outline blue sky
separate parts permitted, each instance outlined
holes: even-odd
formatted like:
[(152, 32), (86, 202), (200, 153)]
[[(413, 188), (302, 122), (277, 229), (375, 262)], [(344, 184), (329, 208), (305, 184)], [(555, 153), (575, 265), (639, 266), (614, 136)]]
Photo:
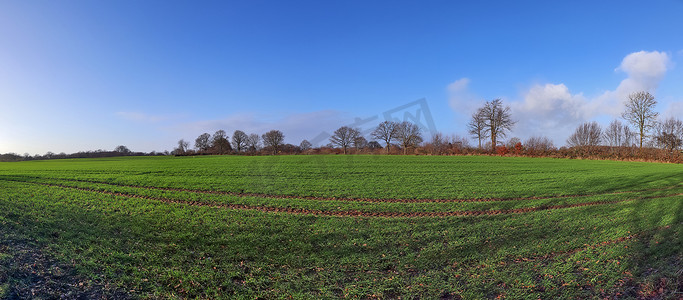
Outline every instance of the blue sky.
[(382, 121), (385, 111), (425, 98), (437, 131), (464, 136), (469, 114), (486, 100), (500, 98), (511, 108), (518, 123), (508, 137), (549, 136), (560, 146), (580, 122), (596, 120), (605, 125), (619, 115), (625, 95), (636, 90), (649, 90), (659, 101), (657, 109), (664, 116), (683, 117), (683, 38), (683, 1), (421, 1), (186, 1), (0, 1), (0, 153), (11, 152), (37, 154), (113, 148), (122, 144), (136, 151), (171, 150), (180, 138), (193, 141), (199, 134), (224, 129), (230, 134), (236, 129), (259, 134), (271, 129), (283, 130), (287, 142), (295, 144), (364, 117)]

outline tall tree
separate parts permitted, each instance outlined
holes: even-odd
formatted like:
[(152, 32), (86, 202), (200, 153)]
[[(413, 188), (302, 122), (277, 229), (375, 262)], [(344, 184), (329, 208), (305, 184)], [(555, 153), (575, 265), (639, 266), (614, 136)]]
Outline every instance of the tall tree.
[(374, 139), (378, 139), (384, 141), (386, 146), (386, 151), (388, 155), (391, 145), (391, 141), (397, 137), (397, 128), (399, 123), (392, 121), (384, 121), (378, 125), (376, 129), (370, 134)]
[(509, 106), (503, 107), (502, 100), (496, 99), (491, 101), (487, 101), (477, 114), (481, 114), (484, 121), (485, 128), (484, 132), (491, 137), (492, 152), (497, 147), (497, 137), (505, 137), (507, 131), (511, 130), (516, 122), (512, 120)]
[(247, 147), (249, 150), (250, 151), (255, 152), (259, 150), (260, 146), (260, 136), (257, 134), (253, 133), (251, 134), (250, 134), (247, 140)]
[(630, 146), (632, 142), (634, 134), (633, 133), (628, 126), (624, 125), (618, 120), (614, 119), (608, 126), (605, 130), (603, 134), (603, 140), (610, 146), (615, 147)]
[(262, 135), (262, 139), (265, 146), (271, 148), (273, 152), (273, 154), (277, 154), (281, 147), (283, 143), (284, 139), (284, 135), (281, 131), (277, 130), (271, 130)]
[(247, 144), (247, 140), (249, 139), (249, 136), (244, 132), (240, 130), (235, 130), (232, 137), (232, 144), (234, 149), (238, 152), (240, 152), (245, 149)]
[(208, 151), (211, 145), (211, 135), (208, 133), (202, 133), (195, 141), (195, 148), (200, 151)]
[(625, 104), (626, 108), (622, 115), (622, 117), (636, 127), (639, 133), (639, 148), (642, 148), (644, 139), (655, 124), (658, 113), (654, 111), (654, 106), (658, 103), (649, 92), (641, 91), (629, 95)]
[(421, 131), (418, 125), (411, 123), (407, 121), (404, 121), (397, 126), (396, 135), (399, 142), (403, 150), (403, 155), (407, 154), (407, 149), (413, 147), (417, 147), (423, 140), (422, 136)]
[(360, 136), (360, 132), (358, 129), (352, 128), (348, 126), (343, 126), (335, 130), (333, 135), (329, 139), (332, 144), (338, 146), (342, 148), (344, 154), (347, 154), (347, 148), (353, 143), (356, 138)]
[(178, 146), (174, 151), (176, 155), (180, 155), (185, 154), (188, 149), (189, 145), (190, 144), (183, 139), (182, 139), (178, 141)]
[(476, 112), (472, 114), (472, 118), (467, 125), (468, 129), (468, 133), (478, 139), (478, 143), (480, 150), (482, 147), (482, 140), (488, 137), (488, 134), (486, 128), (485, 116), (483, 114), (483, 109), (481, 108), (476, 111)]
[(658, 122), (655, 128), (656, 132), (654, 137), (657, 144), (661, 147), (670, 152), (683, 147), (683, 121), (675, 118), (669, 118), (662, 122)]
[(567, 142), (568, 146), (572, 147), (576, 147), (597, 146), (600, 144), (602, 135), (602, 130), (597, 122), (593, 121), (584, 123), (578, 126), (574, 133), (568, 138)]
[(212, 138), (212, 147), (216, 154), (224, 154), (229, 153), (232, 149), (228, 140), (228, 136), (224, 130), (219, 130), (214, 133), (214, 134)]

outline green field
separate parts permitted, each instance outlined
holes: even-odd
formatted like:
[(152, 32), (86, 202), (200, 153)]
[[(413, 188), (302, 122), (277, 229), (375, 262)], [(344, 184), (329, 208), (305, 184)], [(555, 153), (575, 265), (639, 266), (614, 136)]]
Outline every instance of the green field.
[[(650, 163), (476, 156), (317, 156), (258, 156), (149, 157), (39, 161), (0, 164), (0, 295), (7, 298), (22, 297), (32, 284), (49, 281), (53, 288), (43, 289), (38, 297), (49, 298), (71, 289), (95, 296), (146, 298), (348, 298), (455, 299), (508, 298), (512, 299), (565, 298), (653, 298), (676, 299), (683, 298), (683, 165)], [(51, 262), (40, 268), (30, 264), (36, 257)]]

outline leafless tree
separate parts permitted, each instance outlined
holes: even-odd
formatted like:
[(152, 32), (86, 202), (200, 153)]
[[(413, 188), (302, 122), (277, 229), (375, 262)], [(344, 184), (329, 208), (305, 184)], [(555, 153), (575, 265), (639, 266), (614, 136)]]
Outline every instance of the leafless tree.
[(511, 137), (506, 143), (506, 147), (510, 149), (516, 148), (514, 147), (519, 143), (521, 143), (521, 139), (517, 137)]
[(470, 140), (467, 138), (456, 134), (456, 135), (451, 136), (451, 140), (450, 143), (452, 147), (458, 149), (458, 150), (462, 150), (466, 148), (470, 148), (470, 143), (469, 145)]
[(474, 137), (478, 139), (478, 143), (480, 150), (482, 147), (482, 140), (488, 137), (488, 134), (486, 130), (486, 126), (485, 119), (481, 108), (474, 113), (473, 112), (472, 118), (468, 124), (467, 123), (468, 129), (468, 133)]
[(567, 143), (569, 147), (575, 147), (598, 146), (601, 141), (602, 131), (598, 123), (594, 121), (584, 123), (577, 127), (574, 133), (568, 138)]
[(332, 144), (341, 147), (343, 150), (344, 155), (347, 153), (347, 149), (360, 134), (359, 130), (347, 126), (343, 126), (335, 130), (333, 135), (329, 139)]
[(657, 144), (664, 149), (670, 152), (672, 152), (677, 149), (681, 149), (683, 146), (683, 121), (675, 118), (668, 118), (662, 122), (658, 122), (655, 128), (655, 133), (654, 137)]
[(396, 129), (397, 140), (399, 141), (400, 145), (403, 150), (403, 154), (407, 154), (407, 149), (413, 147), (417, 147), (423, 140), (422, 136), (421, 131), (418, 125), (406, 121), (399, 123)]
[(524, 143), (526, 149), (539, 153), (545, 153), (551, 151), (555, 149), (553, 142), (548, 137), (542, 136), (534, 136), (527, 139)]
[(277, 154), (283, 144), (284, 139), (284, 135), (281, 131), (277, 130), (271, 130), (262, 135), (262, 139), (264, 144), (264, 146), (272, 148), (273, 154)]
[(300, 144), (299, 146), (301, 150), (305, 152), (306, 151), (310, 150), (312, 148), (312, 144), (307, 140), (304, 139)]
[(257, 134), (254, 133), (250, 134), (247, 140), (247, 145), (246, 145), (249, 150), (250, 151), (254, 152), (259, 150), (260, 148), (260, 136)]
[(178, 146), (175, 150), (174, 152), (181, 155), (186, 153), (188, 149), (189, 145), (190, 144), (183, 139), (182, 139), (178, 141)]
[(438, 155), (443, 154), (447, 147), (447, 142), (448, 144), (447, 138), (440, 132), (436, 132), (431, 136), (431, 140), (429, 143), (431, 149), (431, 153), (435, 155)]
[(224, 130), (217, 130), (212, 137), (212, 139), (211, 146), (215, 153), (218, 154), (225, 154), (231, 151), (232, 149), (226, 133)]
[(483, 107), (476, 113), (477, 115), (481, 114), (481, 118), (483, 118), (484, 126), (484, 132), (491, 137), (492, 150), (494, 150), (497, 145), (497, 137), (505, 137), (507, 131), (511, 130), (516, 122), (511, 119), (510, 106), (503, 107), (502, 100), (496, 99), (491, 101), (487, 101)]
[(608, 126), (603, 135), (603, 139), (609, 146), (616, 147), (629, 146), (633, 143), (634, 134), (629, 127), (623, 124), (618, 120), (613, 120)]
[(241, 152), (242, 151), (246, 148), (249, 137), (246, 133), (240, 130), (235, 130), (232, 137), (232, 143), (233, 147), (237, 152)]
[(372, 138), (384, 141), (386, 146), (386, 151), (388, 155), (390, 149), (391, 141), (397, 137), (397, 128), (399, 125), (399, 123), (392, 121), (384, 121), (378, 125), (376, 129), (371, 133)]
[(366, 138), (362, 136), (358, 135), (353, 141), (353, 145), (356, 150), (361, 150), (367, 147), (368, 146), (368, 142)]
[(622, 117), (633, 125), (638, 129), (639, 137), (639, 148), (642, 148), (645, 137), (647, 137), (647, 133), (652, 129), (656, 120), (658, 113), (654, 111), (654, 106), (658, 103), (649, 92), (640, 91), (629, 95), (625, 104), (626, 110), (622, 113)]
[(200, 151), (208, 151), (211, 145), (211, 135), (208, 133), (202, 133), (195, 141), (195, 148)]

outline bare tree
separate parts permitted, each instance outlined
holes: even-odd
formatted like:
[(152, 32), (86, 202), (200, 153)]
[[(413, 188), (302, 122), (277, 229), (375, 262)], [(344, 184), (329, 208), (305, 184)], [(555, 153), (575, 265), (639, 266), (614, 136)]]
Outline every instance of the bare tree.
[(483, 114), (481, 107), (474, 114), (473, 112), (472, 118), (467, 125), (468, 129), (468, 133), (478, 139), (478, 143), (480, 150), (482, 147), (482, 140), (488, 137), (488, 132), (487, 134), (486, 127), (485, 118)]
[(240, 130), (235, 130), (232, 137), (232, 144), (234, 149), (238, 152), (239, 152), (243, 151), (246, 147), (249, 136), (244, 132)]
[(334, 131), (334, 134), (330, 137), (330, 141), (333, 145), (337, 145), (343, 149), (343, 153), (346, 154), (348, 146), (350, 146), (354, 141), (360, 134), (359, 130), (347, 126), (343, 126)]
[(214, 133), (214, 134), (212, 138), (211, 146), (216, 154), (225, 154), (231, 151), (232, 149), (226, 133), (224, 130), (219, 130)]
[(655, 133), (654, 137), (657, 144), (664, 149), (670, 152), (683, 147), (683, 121), (675, 118), (669, 118), (662, 122), (658, 122), (655, 128)]
[(247, 140), (247, 145), (246, 145), (249, 150), (250, 151), (254, 152), (259, 150), (260, 146), (260, 136), (257, 134), (254, 133), (250, 134)]
[(491, 139), (492, 150), (494, 150), (497, 145), (497, 137), (505, 137), (507, 131), (511, 130), (516, 122), (511, 119), (510, 106), (503, 107), (501, 99), (496, 99), (491, 101), (487, 101), (483, 107), (478, 110), (477, 115), (480, 114), (485, 126), (484, 131)]
[(658, 113), (654, 111), (654, 106), (658, 103), (649, 92), (640, 91), (629, 95), (625, 105), (627, 109), (622, 113), (622, 117), (633, 125), (638, 129), (640, 141), (639, 144), (639, 148), (642, 148), (644, 140), (648, 133), (653, 127), (657, 117)]
[(211, 135), (208, 133), (202, 133), (195, 141), (195, 148), (200, 151), (208, 151), (211, 145)]
[(283, 144), (284, 139), (284, 135), (281, 131), (277, 130), (271, 130), (262, 135), (262, 139), (264, 144), (264, 146), (272, 148), (273, 154), (277, 154)]
[(451, 147), (455, 149), (462, 150), (466, 148), (470, 148), (470, 143), (469, 145), (470, 140), (467, 138), (456, 134), (456, 135), (451, 136), (451, 142), (450, 140)]
[(399, 123), (392, 121), (384, 121), (378, 125), (376, 129), (371, 133), (372, 138), (384, 141), (386, 146), (386, 151), (388, 155), (390, 149), (391, 141), (397, 137), (397, 128), (399, 125)]
[(188, 149), (189, 145), (190, 144), (183, 139), (182, 139), (178, 141), (178, 146), (174, 151), (176, 155), (180, 155), (185, 154)]
[(568, 138), (567, 143), (569, 147), (576, 147), (597, 146), (601, 143), (602, 130), (597, 122), (593, 121), (584, 123), (578, 126), (574, 133)]
[(534, 136), (527, 139), (524, 143), (526, 149), (539, 153), (545, 153), (551, 151), (555, 149), (553, 142), (548, 137), (542, 136)]
[(614, 147), (629, 146), (633, 143), (634, 134), (628, 126), (624, 125), (618, 120), (613, 120), (608, 126), (603, 135), (603, 139), (608, 145)]
[(306, 151), (310, 150), (312, 148), (312, 144), (307, 140), (304, 139), (300, 144), (299, 146), (301, 150), (305, 152)]
[(366, 138), (362, 136), (358, 135), (353, 141), (353, 145), (356, 150), (361, 150), (367, 147), (368, 146), (368, 142)]
[(442, 154), (445, 150), (447, 146), (447, 139), (441, 132), (437, 132), (432, 135), (430, 143), (431, 149), (432, 154), (437, 155), (438, 155)]
[(521, 139), (517, 137), (511, 137), (506, 143), (506, 147), (510, 149), (514, 149), (517, 144), (520, 143), (521, 143)]
[(403, 154), (407, 154), (407, 149), (413, 147), (417, 147), (423, 140), (422, 136), (421, 131), (418, 125), (411, 123), (407, 121), (404, 121), (397, 126), (396, 131), (396, 136), (403, 150)]

